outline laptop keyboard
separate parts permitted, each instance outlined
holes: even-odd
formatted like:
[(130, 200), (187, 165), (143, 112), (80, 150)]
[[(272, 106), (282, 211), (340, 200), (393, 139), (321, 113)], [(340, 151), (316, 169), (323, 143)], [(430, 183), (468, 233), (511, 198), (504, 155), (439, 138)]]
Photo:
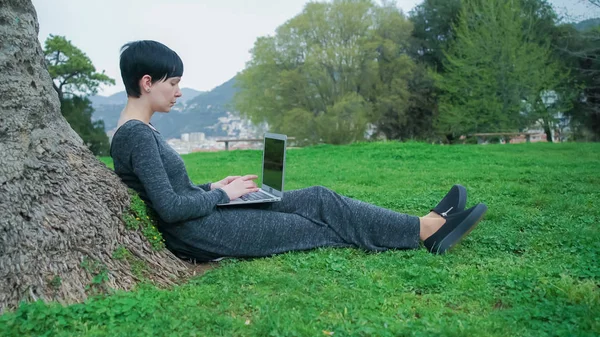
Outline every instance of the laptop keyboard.
[(256, 200), (269, 199), (274, 198), (271, 196), (261, 191), (257, 191), (259, 192), (253, 192), (242, 196), (239, 198), (245, 201), (251, 201)]

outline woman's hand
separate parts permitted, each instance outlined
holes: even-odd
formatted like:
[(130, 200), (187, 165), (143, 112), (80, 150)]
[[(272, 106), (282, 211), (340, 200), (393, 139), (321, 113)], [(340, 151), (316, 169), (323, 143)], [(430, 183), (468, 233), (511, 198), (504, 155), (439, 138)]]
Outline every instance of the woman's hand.
[(210, 189), (213, 190), (219, 188), (221, 188), (229, 184), (234, 180), (241, 177), (242, 176), (229, 176), (217, 182), (211, 184), (211, 185)]
[(232, 200), (236, 199), (246, 194), (253, 192), (257, 192), (259, 189), (256, 184), (253, 180), (259, 177), (255, 175), (247, 175), (240, 177), (236, 178), (221, 188), (227, 193), (228, 197)]

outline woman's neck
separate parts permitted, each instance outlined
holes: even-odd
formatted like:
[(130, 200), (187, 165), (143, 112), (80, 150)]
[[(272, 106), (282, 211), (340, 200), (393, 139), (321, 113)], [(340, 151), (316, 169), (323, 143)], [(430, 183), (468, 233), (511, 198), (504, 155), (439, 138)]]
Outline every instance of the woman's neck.
[(129, 120), (139, 120), (147, 124), (149, 124), (152, 116), (154, 112), (150, 107), (148, 103), (144, 99), (128, 97), (127, 103), (120, 116), (117, 127), (123, 124)]

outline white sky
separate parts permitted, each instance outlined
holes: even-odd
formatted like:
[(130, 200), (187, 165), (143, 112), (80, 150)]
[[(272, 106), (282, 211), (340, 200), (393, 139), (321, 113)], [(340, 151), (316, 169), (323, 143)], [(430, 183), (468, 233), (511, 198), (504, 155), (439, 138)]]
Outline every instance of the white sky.
[[(210, 90), (228, 80), (242, 70), (250, 59), (250, 50), (258, 37), (274, 34), (276, 28), (302, 11), (308, 0), (108, 0), (101, 1), (81, 0), (32, 0), (37, 12), (40, 29), (39, 38), (42, 46), (49, 34), (66, 36), (76, 46), (85, 52), (99, 71), (105, 70), (108, 75), (116, 80), (116, 85), (101, 89), (100, 94), (109, 95), (124, 89), (120, 76), (118, 63), (120, 47), (129, 41), (147, 39), (160, 41), (178, 53), (183, 60), (185, 68), (181, 86), (203, 91)], [(600, 11), (584, 5), (582, 0), (550, 0), (562, 12), (566, 11), (577, 18), (600, 17)], [(422, 0), (396, 0), (397, 5), (407, 12)]]

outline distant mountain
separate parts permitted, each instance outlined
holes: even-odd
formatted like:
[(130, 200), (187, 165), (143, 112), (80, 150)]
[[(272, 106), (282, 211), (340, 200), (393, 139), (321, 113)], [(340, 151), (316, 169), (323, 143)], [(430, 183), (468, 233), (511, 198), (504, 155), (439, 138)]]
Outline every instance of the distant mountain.
[(588, 30), (596, 27), (600, 26), (600, 18), (592, 18), (594, 19), (590, 19), (584, 20), (578, 23), (574, 24), (574, 26), (577, 30), (582, 31)]
[(126, 93), (125, 91), (121, 91), (110, 96), (93, 96), (89, 97), (90, 101), (91, 101), (93, 106), (100, 105), (124, 105), (126, 102), (127, 98)]
[[(89, 98), (93, 105), (115, 105), (126, 104), (127, 96), (125, 91), (121, 91), (110, 96), (93, 96)], [(182, 97), (178, 99), (178, 101), (185, 102), (194, 98), (200, 94), (205, 93), (204, 92), (189, 88), (182, 88)]]
[[(226, 128), (221, 125), (223, 123), (218, 119), (234, 114), (230, 105), (237, 90), (234, 86), (235, 77), (228, 81), (208, 92), (202, 92), (187, 88), (182, 89), (183, 96), (178, 101), (168, 114), (156, 113), (153, 117), (151, 122), (161, 133), (166, 138), (179, 138), (182, 133), (197, 132), (203, 132), (208, 136), (227, 136)], [(120, 92), (108, 97), (96, 96), (90, 98), (95, 111), (93, 115), (94, 120), (103, 119), (106, 131), (113, 131), (116, 127), (120, 114), (126, 103), (126, 97), (125, 92)]]
[(181, 89), (182, 93), (182, 97), (181, 97), (177, 100), (184, 102), (186, 102), (197, 97), (197, 96), (207, 92), (199, 91), (194, 89), (188, 88), (183, 88)]

